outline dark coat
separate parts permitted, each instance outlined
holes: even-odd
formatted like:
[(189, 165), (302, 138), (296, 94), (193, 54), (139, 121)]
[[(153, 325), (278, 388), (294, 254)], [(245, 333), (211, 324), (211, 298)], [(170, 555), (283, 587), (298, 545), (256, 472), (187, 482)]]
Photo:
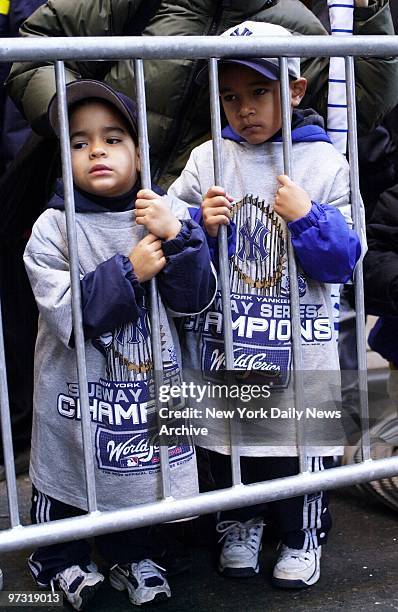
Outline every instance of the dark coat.
[[(2, 111), (0, 114), (2, 121), (0, 128), (0, 175), (16, 156), (18, 151), (26, 140), (30, 133), (30, 129), (29, 124), (11, 100), (6, 94), (5, 89), (2, 85), (8, 75), (11, 65), (7, 63), (0, 63), (0, 104)], [(0, 37), (16, 37), (19, 35), (19, 29), (24, 21), (40, 6), (44, 4), (45, 0), (13, 0), (10, 5), (10, 9), (8, 15), (0, 15)]]
[[(21, 33), (25, 36), (110, 36), (142, 33), (142, 35), (217, 35), (247, 19), (275, 23), (300, 34), (328, 35), (319, 20), (298, 0), (199, 0), (89, 0), (51, 0), (22, 25)], [(209, 137), (208, 90), (194, 82), (200, 62), (189, 60), (147, 60), (145, 64), (148, 116), (148, 128), (151, 150), (153, 178), (165, 188), (180, 174), (192, 149)], [(357, 58), (356, 64), (358, 118), (359, 130), (366, 132), (397, 104), (398, 98), (398, 59)], [(38, 132), (45, 130), (45, 113), (54, 91), (53, 68), (46, 62), (15, 63), (9, 80), (10, 93)], [(130, 96), (134, 88), (134, 76), (131, 61), (107, 62), (71, 62), (66, 63), (68, 81), (81, 77), (101, 79)], [(317, 57), (302, 61), (302, 73), (308, 80), (308, 92), (302, 103), (303, 108), (312, 107), (325, 117), (326, 112), (328, 81), (328, 58)], [(388, 0), (371, 0), (368, 9), (356, 9), (354, 15), (354, 34), (394, 34)]]
[(368, 251), (364, 259), (365, 306), (368, 313), (376, 315), (398, 315), (398, 183), (381, 195), (376, 205), (372, 216), (367, 226), (368, 244)]

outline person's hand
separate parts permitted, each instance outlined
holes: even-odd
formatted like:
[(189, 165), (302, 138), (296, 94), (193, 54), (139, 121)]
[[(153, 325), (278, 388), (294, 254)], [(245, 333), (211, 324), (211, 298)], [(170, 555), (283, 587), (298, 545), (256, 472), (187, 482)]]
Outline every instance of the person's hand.
[(138, 192), (135, 207), (135, 216), (137, 225), (144, 225), (149, 232), (164, 240), (169, 240), (175, 238), (180, 231), (181, 227), (181, 223), (172, 212), (167, 202), (151, 190), (147, 189), (143, 189)]
[(354, 0), (354, 3), (355, 7), (368, 7), (369, 3), (369, 0)]
[(219, 225), (227, 225), (230, 223), (231, 215), (231, 203), (234, 199), (227, 194), (223, 188), (218, 186), (212, 186), (207, 192), (204, 197), (202, 204), (202, 213), (204, 226), (208, 235), (215, 237), (217, 236)]
[(306, 216), (311, 209), (312, 205), (310, 198), (305, 190), (298, 186), (286, 175), (281, 175), (276, 178), (280, 184), (276, 196), (275, 195), (274, 208), (275, 212), (281, 216), (287, 223)]
[(129, 255), (129, 258), (133, 266), (135, 274), (139, 282), (141, 283), (151, 279), (155, 276), (163, 269), (166, 264), (166, 259), (163, 253), (161, 240), (156, 236), (152, 234), (148, 234), (133, 248)]

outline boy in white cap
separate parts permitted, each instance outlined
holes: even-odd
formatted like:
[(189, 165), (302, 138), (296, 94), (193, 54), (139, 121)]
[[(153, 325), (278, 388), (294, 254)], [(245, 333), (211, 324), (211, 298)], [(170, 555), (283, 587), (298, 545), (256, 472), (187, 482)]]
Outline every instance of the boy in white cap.
[[(279, 64), (276, 58), (233, 59), (219, 60), (219, 85), (221, 102), (228, 123), (222, 132), (223, 185), (214, 187), (212, 142), (208, 141), (194, 149), (185, 168), (168, 193), (196, 206), (217, 264), (217, 234), (220, 225), (228, 225), (232, 324), (235, 368), (257, 370), (269, 384), (271, 399), (251, 400), (249, 407), (272, 408), (281, 412), (270, 413), (261, 420), (247, 420), (240, 424), (242, 438), (239, 442), (243, 482), (248, 483), (292, 475), (298, 472), (297, 448), (295, 442), (296, 418), (267, 420), (295, 405), (292, 390), (292, 355), (287, 245), (288, 229), (298, 263), (303, 363), (305, 374), (305, 405), (319, 408), (334, 399), (326, 374), (335, 380), (339, 367), (336, 342), (333, 330), (330, 290), (331, 283), (344, 283), (350, 279), (361, 252), (360, 240), (351, 228), (349, 172), (345, 158), (335, 150), (323, 128), (322, 118), (310, 109), (301, 111), (297, 108), (306, 91), (306, 80), (300, 77), (300, 59), (288, 58), (292, 128), (294, 181), (284, 174)], [(320, 577), (321, 545), (326, 542), (331, 523), (325, 492), (273, 502), (268, 509), (278, 529), (282, 546), (273, 574), (273, 585), (286, 588), (301, 588), (314, 584)], [(223, 542), (218, 568), (222, 575), (244, 577), (258, 574), (263, 524), (262, 511), (258, 506), (223, 512), (217, 527)], [(184, 366), (214, 373), (224, 368), (221, 300), (217, 299), (207, 312), (185, 324)], [(208, 425), (209, 434), (196, 439), (196, 443), (210, 451), (211, 465), (217, 488), (231, 486), (229, 461), (230, 447), (227, 420)], [(311, 421), (303, 424), (307, 434), (307, 470), (317, 471), (329, 466), (331, 456), (342, 452), (341, 439), (326, 440)], [(250, 36), (290, 35), (288, 31), (276, 25), (248, 21), (226, 31), (222, 36), (245, 36), (250, 50)]]

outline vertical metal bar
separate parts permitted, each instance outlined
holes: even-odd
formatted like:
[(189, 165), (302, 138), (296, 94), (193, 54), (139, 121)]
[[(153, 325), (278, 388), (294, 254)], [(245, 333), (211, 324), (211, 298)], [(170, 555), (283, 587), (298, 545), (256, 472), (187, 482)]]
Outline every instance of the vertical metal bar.
[(79, 387), (84, 461), (88, 508), (89, 512), (96, 512), (97, 506), (94, 467), (91, 432), (91, 419), (88, 392), (88, 388), (82, 314), (77, 237), (73, 183), (70, 150), (69, 125), (65, 83), (64, 63), (56, 60), (55, 64), (60, 135), (63, 180), (64, 184), (66, 222), (70, 265), (72, 305), (72, 315)]
[[(289, 231), (288, 233), (288, 262), (289, 278), (290, 306), (291, 336), (293, 352), (295, 405), (297, 410), (304, 410), (304, 394), (301, 336), (300, 304), (296, 262)], [(279, 62), (281, 78), (282, 129), (283, 139), (283, 150), (284, 172), (294, 181), (294, 172), (292, 158), (291, 113), (290, 90), (287, 61), (287, 57), (280, 57)], [(306, 463), (306, 452), (305, 439), (303, 435), (303, 427), (301, 421), (296, 420), (296, 440), (298, 451), (300, 469), (302, 473), (308, 471)]]
[(0, 415), (5, 472), (6, 476), (6, 482), (10, 520), (11, 528), (20, 525), (17, 493), (15, 469), (13, 450), (12, 436), (8, 392), (4, 343), (2, 316), (0, 303)]
[[(138, 124), (141, 167), (141, 184), (143, 189), (151, 189), (151, 180), (147, 124), (146, 103), (145, 84), (143, 62), (141, 59), (134, 59), (135, 78), (137, 90)], [(152, 278), (150, 282), (150, 310), (151, 336), (154, 371), (155, 398), (157, 414), (159, 410), (159, 389), (163, 382), (163, 365), (160, 326), (160, 318), (157, 285), (156, 278)], [(161, 444), (159, 446), (162, 487), (162, 494), (164, 499), (168, 499), (172, 498), (171, 491), (169, 457), (169, 450), (167, 445)]]
[[(234, 359), (230, 291), (227, 228), (221, 225), (218, 232), (219, 260), (222, 305), (225, 365), (228, 387), (230, 387), (228, 372), (234, 371)], [(219, 94), (217, 60), (213, 58), (209, 58), (210, 103), (212, 139), (213, 147), (214, 179), (216, 185), (223, 186), (221, 133), (221, 123), (219, 103)], [(229, 424), (230, 429), (232, 481), (234, 486), (241, 484), (241, 474), (239, 448), (236, 444), (236, 436), (234, 435), (236, 424), (231, 418)]]
[[(361, 445), (363, 461), (371, 460), (370, 445), (369, 418), (367, 368), (365, 325), (364, 288), (362, 259), (357, 264), (354, 275), (355, 291), (356, 327), (358, 367), (359, 396), (361, 420)], [(357, 135), (356, 110), (354, 58), (348, 55), (345, 59), (347, 98), (348, 128), (348, 146), (350, 173), (351, 199), (354, 227), (360, 237), (365, 235), (364, 220), (361, 210), (361, 199), (359, 185), (358, 148)]]

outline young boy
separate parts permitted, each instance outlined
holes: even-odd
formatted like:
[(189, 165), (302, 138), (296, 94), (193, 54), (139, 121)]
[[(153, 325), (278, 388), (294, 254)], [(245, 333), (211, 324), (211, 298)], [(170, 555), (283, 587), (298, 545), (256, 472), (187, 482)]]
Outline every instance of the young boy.
[[(270, 401), (252, 399), (246, 406), (267, 409), (262, 421), (249, 416), (239, 425), (242, 478), (247, 483), (295, 474), (298, 470), (295, 434), (298, 415), (290, 416), (294, 407), (289, 289), (287, 262), (287, 226), (298, 262), (303, 364), (305, 376), (305, 406), (319, 407), (328, 403), (334, 407), (333, 386), (339, 367), (336, 343), (333, 332), (329, 283), (344, 283), (350, 279), (360, 254), (359, 238), (350, 228), (349, 173), (346, 161), (333, 147), (323, 128), (322, 119), (312, 110), (297, 111), (297, 107), (306, 92), (306, 80), (300, 77), (300, 61), (294, 57), (288, 59), (292, 124), (294, 182), (284, 174), (281, 127), (280, 72), (276, 57), (219, 60), (219, 85), (221, 102), (228, 124), (222, 131), (223, 186), (213, 186), (212, 141), (206, 142), (194, 150), (181, 176), (167, 192), (201, 208), (203, 222), (212, 251), (217, 251), (216, 238), (220, 224), (229, 225), (230, 285), (235, 368), (256, 370), (257, 381), (269, 382)], [(273, 574), (273, 584), (290, 588), (311, 586), (319, 579), (321, 546), (326, 541), (331, 522), (325, 493), (274, 502), (269, 509), (279, 531), (282, 547)], [(217, 527), (223, 541), (218, 570), (224, 575), (241, 577), (258, 574), (263, 523), (259, 507), (224, 512)], [(193, 370), (212, 371), (224, 369), (221, 303), (218, 297), (210, 310), (185, 324), (184, 364)], [(212, 468), (217, 487), (230, 486), (229, 463), (230, 446), (227, 423), (215, 420), (208, 426), (209, 434), (197, 439), (197, 444), (211, 450)], [(312, 433), (317, 423), (305, 422), (308, 471), (327, 468), (328, 458), (342, 450), (335, 436), (326, 445), (323, 431)], [(223, 36), (259, 36), (290, 35), (288, 31), (276, 25), (248, 21), (226, 31)]]
[[(165, 380), (179, 380), (179, 351), (173, 322), (165, 308), (175, 315), (200, 311), (213, 300), (216, 282), (212, 275), (208, 247), (201, 228), (191, 220), (177, 220), (188, 216), (184, 204), (158, 197), (152, 190), (140, 190), (140, 160), (137, 139), (136, 111), (132, 101), (99, 81), (82, 80), (67, 84), (67, 94), (81, 284), (83, 323), (86, 342), (86, 352), (96, 490), (99, 510), (104, 511), (155, 501), (161, 494), (159, 456), (153, 383), (153, 364), (145, 282), (156, 276), (158, 281), (162, 354)], [(40, 313), (35, 359), (34, 420), (30, 474), (33, 485), (31, 517), (34, 523), (80, 515), (87, 509), (83, 463), (79, 397), (73, 336), (69, 260), (62, 184), (58, 184), (56, 194), (36, 223), (26, 249), (24, 259)], [(100, 553), (111, 566), (110, 583), (118, 590), (127, 590), (131, 602), (137, 605), (170, 597), (170, 589), (162, 570), (151, 559), (160, 557), (165, 550), (153, 528), (149, 527), (98, 537), (97, 542)], [(55, 581), (76, 610), (82, 609), (104, 579), (90, 559), (88, 542), (81, 540), (42, 547), (31, 555), (28, 564), (38, 585), (43, 586)], [(197, 468), (192, 440), (183, 436), (170, 451), (171, 494), (178, 498), (197, 493)], [(49, 121), (58, 135), (57, 102), (54, 98), (49, 107)]]

